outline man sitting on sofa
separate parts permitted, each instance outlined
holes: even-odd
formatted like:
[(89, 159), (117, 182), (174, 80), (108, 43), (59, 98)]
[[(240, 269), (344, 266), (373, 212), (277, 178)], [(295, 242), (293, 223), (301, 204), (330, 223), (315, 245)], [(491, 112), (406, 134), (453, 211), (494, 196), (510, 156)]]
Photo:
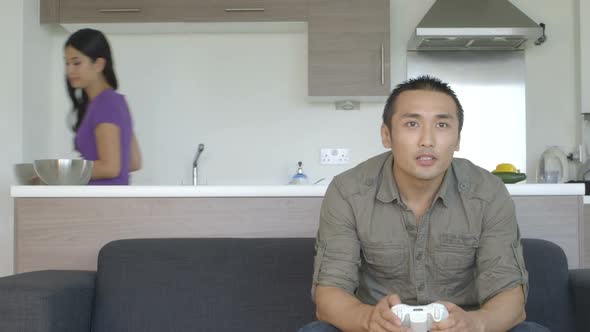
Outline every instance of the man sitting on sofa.
[(322, 206), (316, 248), (312, 293), (317, 309), (317, 321), (304, 326), (299, 332), (408, 331), (391, 309), (395, 304), (423, 305), (438, 301), (446, 307), (449, 317), (434, 324), (431, 331), (549, 331), (540, 325), (524, 321), (528, 284), (513, 201), (500, 179), (465, 159), (453, 158), (454, 152), (458, 151), (463, 120), (463, 108), (450, 86), (433, 77), (423, 76), (399, 84), (389, 97), (384, 109), (381, 130), (382, 144), (391, 151), (372, 158), (335, 177), (327, 190)]

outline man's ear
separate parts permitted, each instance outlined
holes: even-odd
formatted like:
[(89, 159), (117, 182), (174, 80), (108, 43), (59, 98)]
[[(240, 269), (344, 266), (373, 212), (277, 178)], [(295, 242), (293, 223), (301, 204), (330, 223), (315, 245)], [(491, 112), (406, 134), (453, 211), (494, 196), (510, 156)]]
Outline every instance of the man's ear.
[(391, 148), (391, 133), (388, 127), (384, 124), (382, 124), (381, 129), (381, 133), (382, 143), (385, 148)]

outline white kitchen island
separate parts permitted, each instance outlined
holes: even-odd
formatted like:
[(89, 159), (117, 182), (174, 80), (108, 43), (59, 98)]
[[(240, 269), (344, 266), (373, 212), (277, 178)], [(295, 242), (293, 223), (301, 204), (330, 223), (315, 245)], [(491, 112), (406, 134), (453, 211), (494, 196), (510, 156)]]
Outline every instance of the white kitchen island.
[[(326, 186), (311, 185), (307, 186), (61, 186), (12, 186), (11, 191), (15, 207), (15, 273), (43, 269), (96, 269), (97, 253), (103, 245), (113, 240), (127, 238), (200, 237), (314, 237), (317, 230), (319, 211)], [(523, 237), (542, 238), (550, 240), (564, 248), (571, 268), (586, 265), (590, 254), (584, 252), (583, 184), (518, 184), (506, 186), (515, 200), (519, 225)]]

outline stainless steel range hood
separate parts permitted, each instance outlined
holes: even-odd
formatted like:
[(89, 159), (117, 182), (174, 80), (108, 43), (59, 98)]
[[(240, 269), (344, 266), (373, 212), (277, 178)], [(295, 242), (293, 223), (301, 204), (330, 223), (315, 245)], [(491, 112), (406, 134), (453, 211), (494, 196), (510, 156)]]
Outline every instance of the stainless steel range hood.
[(408, 43), (408, 50), (516, 50), (523, 49), (527, 40), (536, 40), (541, 36), (543, 31), (541, 27), (507, 0), (437, 0), (432, 6), (418, 25), (413, 36)]

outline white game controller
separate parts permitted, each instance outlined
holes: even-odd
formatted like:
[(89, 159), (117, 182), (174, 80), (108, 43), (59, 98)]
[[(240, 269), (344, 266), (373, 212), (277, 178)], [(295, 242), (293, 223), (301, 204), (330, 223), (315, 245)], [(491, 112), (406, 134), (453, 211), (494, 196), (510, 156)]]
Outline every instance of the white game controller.
[(433, 323), (442, 321), (448, 317), (448, 312), (445, 306), (439, 303), (433, 303), (423, 306), (412, 306), (403, 304), (399, 304), (392, 307), (391, 310), (402, 322), (402, 326), (411, 327), (413, 332), (426, 332), (430, 330)]

